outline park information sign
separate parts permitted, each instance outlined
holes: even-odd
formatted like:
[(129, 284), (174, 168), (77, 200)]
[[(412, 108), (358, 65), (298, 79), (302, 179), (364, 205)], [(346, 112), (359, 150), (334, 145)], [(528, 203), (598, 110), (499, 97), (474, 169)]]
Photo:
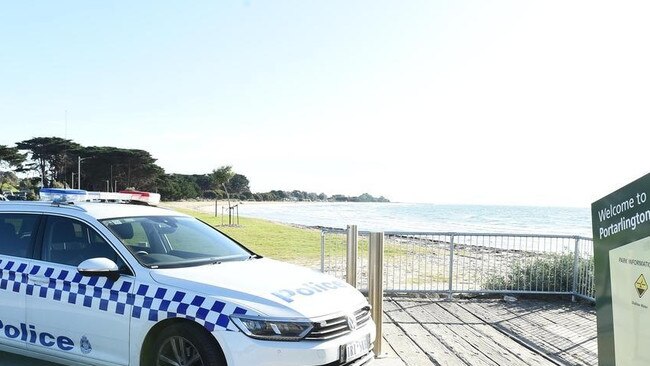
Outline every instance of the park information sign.
[(594, 243), (595, 277), (599, 366), (650, 365), (650, 285), (650, 197), (650, 173), (592, 204), (592, 226)]

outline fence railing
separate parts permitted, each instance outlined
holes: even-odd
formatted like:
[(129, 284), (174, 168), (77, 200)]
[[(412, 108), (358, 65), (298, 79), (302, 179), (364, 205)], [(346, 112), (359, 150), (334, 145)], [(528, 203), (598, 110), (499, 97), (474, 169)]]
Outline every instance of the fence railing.
[[(397, 293), (416, 292), (445, 294), (449, 296), (460, 293), (537, 294), (549, 294), (568, 295), (594, 301), (593, 266), (593, 244), (590, 238), (575, 236), (520, 234), (436, 232), (385, 232), (383, 273), (384, 291)], [(345, 280), (347, 243), (345, 230), (328, 229), (321, 232), (321, 271)], [(368, 232), (359, 231), (357, 258), (357, 289), (368, 290)]]

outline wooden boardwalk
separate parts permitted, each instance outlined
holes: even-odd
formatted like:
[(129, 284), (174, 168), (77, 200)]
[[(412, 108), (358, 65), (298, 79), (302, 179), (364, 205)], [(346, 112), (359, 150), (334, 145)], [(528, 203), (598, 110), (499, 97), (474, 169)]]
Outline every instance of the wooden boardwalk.
[(597, 365), (596, 320), (595, 309), (589, 305), (564, 302), (528, 301), (505, 302), (501, 300), (460, 300), (448, 301), (412, 298), (387, 298), (384, 304), (384, 347), (395, 359), (395, 364), (405, 364), (409, 366), (434, 365)]

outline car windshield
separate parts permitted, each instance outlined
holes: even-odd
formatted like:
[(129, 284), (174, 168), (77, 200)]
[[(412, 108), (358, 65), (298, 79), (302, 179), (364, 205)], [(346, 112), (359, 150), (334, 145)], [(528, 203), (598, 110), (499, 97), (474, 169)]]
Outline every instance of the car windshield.
[(141, 264), (151, 268), (167, 268), (184, 267), (219, 263), (225, 261), (248, 260), (253, 254), (214, 228), (194, 218), (188, 217), (162, 216), (149, 216), (145, 217), (131, 217), (100, 220), (134, 255)]

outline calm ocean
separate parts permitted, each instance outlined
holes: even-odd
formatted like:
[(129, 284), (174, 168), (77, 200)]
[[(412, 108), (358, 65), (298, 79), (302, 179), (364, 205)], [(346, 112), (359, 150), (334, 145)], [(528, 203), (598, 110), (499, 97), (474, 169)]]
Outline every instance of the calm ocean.
[(254, 217), (294, 224), (343, 228), (350, 224), (358, 224), (359, 230), (378, 231), (443, 231), (493, 233), (522, 233), (576, 235), (591, 237), (591, 226), (590, 209), (584, 208), (460, 205), (447, 205), (404, 203), (294, 203), (248, 204), (244, 201), (238, 210), (241, 216)]

